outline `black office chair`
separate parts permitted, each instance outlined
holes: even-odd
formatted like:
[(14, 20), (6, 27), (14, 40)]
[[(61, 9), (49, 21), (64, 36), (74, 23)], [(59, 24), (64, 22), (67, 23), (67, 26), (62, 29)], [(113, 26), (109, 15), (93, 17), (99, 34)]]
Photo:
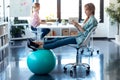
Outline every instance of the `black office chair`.
[[(73, 71), (76, 70), (77, 66), (79, 66), (80, 68), (80, 66), (84, 67), (86, 71), (86, 75), (88, 75), (90, 72), (90, 65), (87, 63), (82, 63), (81, 60), (82, 62), (81, 58), (83, 58), (79, 56), (82, 56), (83, 53), (85, 48), (88, 48), (90, 52), (90, 57), (93, 53), (93, 50), (89, 49), (89, 45), (88, 45), (90, 42), (91, 36), (95, 30), (96, 28), (95, 26), (89, 33), (85, 39), (82, 43), (83, 44), (80, 44), (79, 46), (77, 45), (72, 44), (68, 45), (76, 49), (77, 50), (76, 57), (76, 62), (74, 63), (69, 63), (65, 65), (63, 69), (64, 69), (64, 72), (67, 72), (67, 66), (72, 66), (70, 69), (70, 75), (72, 76), (73, 75)], [(81, 50), (81, 51), (78, 50), (82, 49)], [(79, 54), (79, 52), (80, 52), (80, 53)]]

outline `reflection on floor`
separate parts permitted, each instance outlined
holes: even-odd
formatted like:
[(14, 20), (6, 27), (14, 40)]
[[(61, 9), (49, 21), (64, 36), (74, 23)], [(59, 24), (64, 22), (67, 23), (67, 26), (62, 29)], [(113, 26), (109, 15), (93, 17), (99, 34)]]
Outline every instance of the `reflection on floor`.
[[(54, 70), (50, 73), (47, 75), (35, 75), (29, 70), (27, 66), (26, 61), (27, 56), (31, 50), (32, 49), (27, 48), (26, 43), (26, 41), (17, 41), (13, 43), (10, 43), (9, 51), (10, 51), (9, 57), (5, 61), (9, 62), (9, 65), (5, 68), (4, 68), (5, 66), (2, 67), (2, 70), (0, 74), (0, 80), (120, 80), (119, 73), (120, 75), (120, 47), (118, 46), (114, 43), (106, 40), (102, 41), (96, 40), (98, 41), (94, 41), (94, 51), (93, 56), (88, 57), (89, 54), (86, 49), (84, 53), (85, 55), (87, 55), (82, 57), (82, 62), (89, 63), (90, 65), (90, 74), (86, 76), (85, 74), (85, 70), (80, 68), (78, 68), (77, 72), (72, 76), (71, 77), (69, 71), (66, 73), (64, 73), (63, 66), (68, 63), (75, 62), (76, 55), (76, 51), (75, 49), (68, 46), (64, 46), (64, 47), (57, 48), (53, 50), (56, 56), (56, 66)], [(96, 52), (96, 50), (98, 50), (100, 51), (98, 55)]]

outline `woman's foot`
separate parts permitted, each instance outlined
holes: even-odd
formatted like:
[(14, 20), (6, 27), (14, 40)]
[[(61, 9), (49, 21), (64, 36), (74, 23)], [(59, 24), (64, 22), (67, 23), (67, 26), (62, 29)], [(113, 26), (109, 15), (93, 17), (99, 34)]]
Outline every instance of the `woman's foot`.
[(37, 47), (36, 49), (33, 45), (32, 47), (29, 42), (27, 42), (27, 46), (30, 48), (34, 51), (38, 50), (37, 49)]
[(43, 49), (43, 44), (40, 44), (39, 47), (39, 49)]
[(35, 47), (36, 48), (40, 47), (38, 46), (40, 45), (35, 43), (37, 42), (34, 42), (30, 39), (28, 39), (28, 41), (30, 45)]
[(36, 41), (34, 39), (30, 38), (27, 40), (32, 41)]
[(33, 42), (39, 45), (43, 45), (43, 42)]

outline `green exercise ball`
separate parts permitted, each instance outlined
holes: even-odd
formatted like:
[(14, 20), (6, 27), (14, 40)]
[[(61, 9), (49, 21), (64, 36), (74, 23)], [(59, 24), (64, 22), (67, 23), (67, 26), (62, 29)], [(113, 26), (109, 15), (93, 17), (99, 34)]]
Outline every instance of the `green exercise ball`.
[(55, 67), (56, 63), (56, 58), (54, 54), (51, 50), (39, 49), (41, 50), (34, 51), (29, 54), (27, 58), (27, 65), (31, 72), (35, 73), (36, 74), (47, 74), (51, 72)]

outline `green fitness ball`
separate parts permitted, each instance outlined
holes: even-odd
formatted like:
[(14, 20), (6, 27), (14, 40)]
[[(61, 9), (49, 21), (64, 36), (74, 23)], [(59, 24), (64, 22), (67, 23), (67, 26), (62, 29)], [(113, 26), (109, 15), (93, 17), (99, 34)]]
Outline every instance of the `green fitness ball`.
[(51, 50), (39, 49), (41, 50), (34, 51), (29, 54), (27, 58), (27, 65), (31, 72), (35, 73), (36, 74), (47, 74), (51, 72), (55, 67), (56, 63), (56, 58), (54, 54)]

